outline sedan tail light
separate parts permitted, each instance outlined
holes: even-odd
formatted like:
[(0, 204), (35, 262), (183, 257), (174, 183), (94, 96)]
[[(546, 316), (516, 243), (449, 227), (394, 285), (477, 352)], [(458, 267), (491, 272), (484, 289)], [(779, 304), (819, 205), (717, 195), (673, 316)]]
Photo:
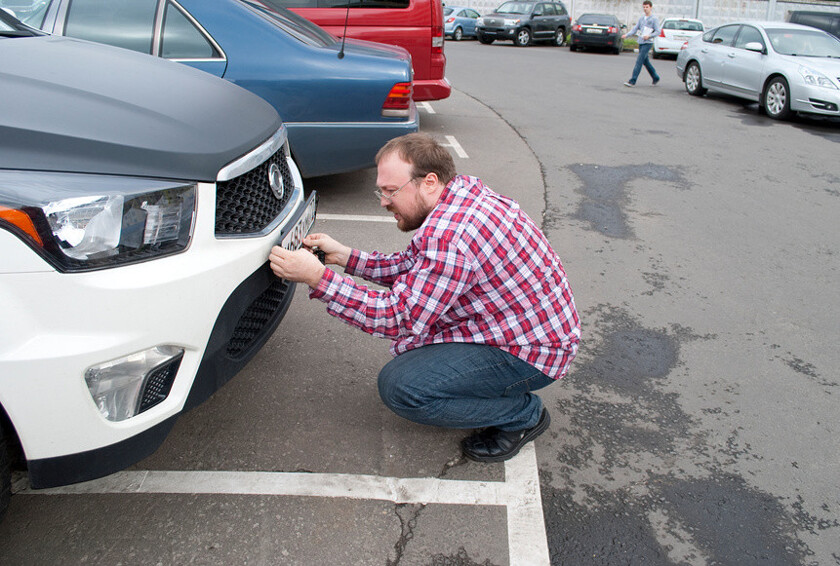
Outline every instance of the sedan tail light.
[(578, 32), (581, 30), (581, 26), (580, 24), (576, 24), (572, 26), (572, 31), (574, 31)]
[(446, 21), (446, 23), (453, 23), (455, 21), (455, 17), (449, 17)]
[(618, 28), (614, 27), (615, 26), (610, 26), (608, 30), (608, 33), (613, 34), (618, 32)]
[(664, 38), (666, 37), (664, 28), (662, 28), (660, 32), (659, 37)]
[(395, 83), (385, 100), (382, 107), (382, 116), (389, 117), (408, 117), (410, 112), (410, 106), (413, 90), (413, 85), (411, 82)]

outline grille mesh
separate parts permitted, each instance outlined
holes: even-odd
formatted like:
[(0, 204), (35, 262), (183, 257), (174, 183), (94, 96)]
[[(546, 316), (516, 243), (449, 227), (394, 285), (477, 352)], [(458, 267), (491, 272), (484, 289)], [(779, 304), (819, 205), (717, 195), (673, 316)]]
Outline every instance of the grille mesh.
[(290, 284), (287, 280), (275, 279), (269, 287), (249, 305), (238, 322), (228, 343), (227, 354), (232, 358), (236, 358), (246, 352), (255, 339), (260, 336), (264, 327), (269, 324), (278, 310), (282, 307), (284, 299), (290, 288)]
[(153, 407), (166, 399), (170, 391), (182, 358), (179, 355), (176, 359), (152, 372), (148, 377), (144, 386), (140, 406), (138, 413), (141, 413)]
[[(294, 186), (294, 181), (285, 157), (284, 146), (259, 166), (231, 180), (217, 183), (216, 212), (216, 235), (246, 235), (260, 233), (277, 217), (292, 197)], [(271, 189), (269, 181), (269, 170), (272, 164), (276, 164), (280, 170), (285, 189), (282, 199), (278, 198)]]

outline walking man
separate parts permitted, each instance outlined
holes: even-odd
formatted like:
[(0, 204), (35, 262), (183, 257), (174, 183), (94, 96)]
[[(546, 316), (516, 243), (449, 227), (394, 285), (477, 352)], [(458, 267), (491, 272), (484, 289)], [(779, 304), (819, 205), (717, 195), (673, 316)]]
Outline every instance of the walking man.
[(631, 79), (623, 84), (627, 87), (634, 87), (643, 64), (651, 76), (655, 87), (661, 79), (650, 61), (649, 54), (654, 42), (654, 37), (660, 33), (660, 26), (658, 18), (652, 15), (652, 0), (644, 0), (643, 4), (644, 16), (640, 17), (636, 24), (626, 34), (622, 35), (622, 39), (632, 35), (636, 35), (638, 39), (639, 50), (633, 71)]
[[(376, 155), (378, 204), (393, 214), (401, 231), (416, 231), (406, 251), (390, 254), (352, 249), (323, 234), (311, 234), (304, 239), (305, 250), (290, 251), (274, 246), (268, 259), (276, 276), (310, 285), (310, 297), (326, 303), (328, 313), (374, 336), (390, 339), (393, 358), (379, 373), (378, 386), (381, 399), (394, 413), (417, 423), (459, 429), (479, 429), (460, 443), (467, 458), (483, 462), (507, 461), (548, 428), (551, 419), (536, 391), (564, 376), (577, 350), (580, 336), (579, 319), (562, 264), (543, 233), (514, 201), (494, 192), (476, 177), (457, 175), (451, 155), (431, 137), (423, 134), (411, 134), (390, 140)], [(342, 267), (346, 273), (386, 287), (382, 290), (372, 289), (321, 264), (310, 250), (316, 247), (324, 252), (326, 264)]]

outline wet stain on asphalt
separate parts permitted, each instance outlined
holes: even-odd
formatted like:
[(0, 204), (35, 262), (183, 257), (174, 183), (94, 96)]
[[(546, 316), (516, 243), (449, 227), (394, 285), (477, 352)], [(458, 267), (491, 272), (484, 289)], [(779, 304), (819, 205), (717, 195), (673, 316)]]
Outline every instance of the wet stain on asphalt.
[(464, 548), (460, 548), (455, 555), (446, 556), (441, 554), (432, 555), (432, 561), (430, 566), (495, 566), (488, 560), (482, 563), (478, 563), (471, 559)]
[[(609, 167), (591, 164), (570, 165), (570, 169), (580, 178), (583, 184), (579, 191), (583, 196), (573, 217), (589, 224), (592, 229), (610, 237), (626, 239), (632, 239), (634, 235), (625, 210), (629, 203), (629, 198), (627, 185), (630, 181), (641, 178), (674, 183), (681, 188), (689, 188), (690, 184), (678, 168), (661, 166), (650, 163), (643, 165), (633, 165)], [(552, 218), (554, 211), (547, 211), (546, 227), (551, 228)]]
[[(697, 336), (689, 329), (675, 325), (667, 329), (647, 329), (623, 309), (601, 304), (586, 314), (591, 325), (599, 329), (599, 338), (581, 350), (585, 356), (568, 377), (573, 394), (557, 401), (555, 438), (561, 442), (554, 474), (541, 471), (543, 504), (553, 564), (597, 565), (616, 564), (805, 564), (812, 551), (797, 537), (797, 531), (815, 531), (838, 527), (829, 508), (822, 519), (791, 510), (783, 500), (750, 486), (745, 479), (729, 472), (733, 463), (756, 458), (734, 430), (724, 446), (710, 446), (698, 418), (684, 412), (676, 393), (667, 392), (667, 376), (680, 368), (680, 345), (688, 341), (715, 339), (715, 335)], [(680, 468), (678, 454), (690, 453), (691, 471)], [(595, 485), (587, 480), (594, 472), (599, 479)]]

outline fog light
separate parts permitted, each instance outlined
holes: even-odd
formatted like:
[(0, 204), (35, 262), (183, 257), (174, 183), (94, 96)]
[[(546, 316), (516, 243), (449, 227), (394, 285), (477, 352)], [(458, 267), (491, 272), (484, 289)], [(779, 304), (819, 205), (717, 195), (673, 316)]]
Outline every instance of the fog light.
[(164, 345), (106, 362), (90, 368), (85, 372), (85, 380), (96, 405), (105, 418), (111, 421), (123, 421), (151, 407), (163, 400), (168, 394), (184, 352), (182, 348)]

